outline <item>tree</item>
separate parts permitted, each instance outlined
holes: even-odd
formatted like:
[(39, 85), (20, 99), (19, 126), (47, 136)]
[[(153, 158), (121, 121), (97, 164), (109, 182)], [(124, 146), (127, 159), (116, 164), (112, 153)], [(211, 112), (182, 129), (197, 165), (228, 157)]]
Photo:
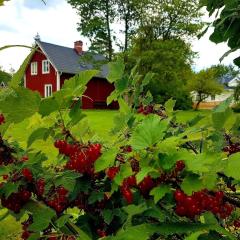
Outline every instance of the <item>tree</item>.
[(112, 24), (115, 18), (115, 14), (114, 4), (113, 0), (105, 0), (101, 1), (97, 0), (67, 0), (73, 7), (77, 9), (78, 15), (80, 16), (80, 20), (78, 30), (82, 35), (87, 37), (91, 40), (91, 45), (90, 50), (96, 51), (99, 53), (105, 54), (108, 60), (111, 61), (113, 54), (113, 33), (111, 28), (111, 24)]
[(215, 65), (211, 66), (211, 69), (215, 71), (215, 73), (217, 80), (221, 83), (226, 83), (224, 82), (225, 78), (230, 79), (234, 78), (235, 77), (239, 74), (239, 71), (235, 69), (233, 65), (228, 65), (228, 66), (221, 64), (217, 64), (219, 65)]
[(199, 32), (203, 26), (201, 18), (202, 14), (200, 10), (199, 4), (199, 0), (175, 0), (171, 1), (167, 0), (150, 0), (144, 4), (140, 28), (140, 33), (147, 38), (158, 39), (162, 39), (164, 40), (178, 38), (184, 38), (195, 37)]
[(131, 38), (133, 37), (136, 32), (137, 23), (139, 19), (140, 15), (139, 9), (143, 3), (142, 1), (134, 0), (116, 0), (117, 13), (118, 19), (124, 23), (124, 31), (123, 29), (124, 35), (124, 44), (122, 47), (120, 44), (120, 49), (122, 49), (125, 51), (127, 51), (129, 47)]
[(142, 39), (136, 40), (133, 49), (129, 52), (128, 59), (128, 70), (133, 67), (138, 58), (138, 71), (144, 76), (147, 72), (151, 72), (155, 74), (153, 78), (150, 82), (145, 88), (146, 91), (150, 91), (153, 96), (153, 101), (162, 104), (168, 100), (169, 98), (173, 98), (177, 100), (176, 104), (176, 108), (180, 109), (184, 109), (191, 108), (192, 104), (191, 99), (189, 93), (185, 87), (188, 80), (192, 74), (191, 65), (194, 55), (194, 54), (191, 50), (190, 46), (183, 41), (179, 39), (171, 40), (155, 40), (151, 42), (146, 42), (143, 49)]
[[(224, 54), (221, 60), (228, 55), (233, 52), (237, 51), (240, 47), (239, 35), (240, 29), (239, 0), (230, 0), (226, 1), (222, 0), (202, 0), (202, 6), (206, 6), (210, 16), (216, 13), (214, 22), (210, 26), (214, 28), (214, 32), (210, 35), (210, 40), (218, 44), (219, 43), (227, 42), (228, 46), (230, 50)], [(240, 66), (240, 56), (233, 61), (238, 66)], [(203, 32), (205, 33), (207, 29)]]
[(188, 87), (189, 91), (194, 92), (197, 94), (197, 103), (195, 109), (196, 111), (199, 107), (200, 103), (210, 96), (213, 95), (220, 94), (223, 90), (223, 86), (217, 82), (217, 79), (216, 74), (214, 70), (210, 68), (210, 69), (205, 70), (201, 70), (200, 72), (195, 74), (192, 79), (188, 82)]
[(0, 84), (2, 82), (6, 83), (10, 81), (12, 76), (10, 76), (12, 75), (6, 72), (0, 67)]

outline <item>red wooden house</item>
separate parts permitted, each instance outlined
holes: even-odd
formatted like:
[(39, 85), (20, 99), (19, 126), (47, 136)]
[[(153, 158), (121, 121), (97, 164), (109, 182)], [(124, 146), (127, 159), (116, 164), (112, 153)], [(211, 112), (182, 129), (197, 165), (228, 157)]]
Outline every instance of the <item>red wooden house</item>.
[[(64, 82), (65, 81), (75, 75), (85, 70), (93, 69), (93, 65), (88, 63), (84, 64), (81, 60), (85, 53), (82, 49), (83, 45), (82, 41), (76, 41), (74, 44), (74, 48), (70, 48), (48, 43), (40, 41), (40, 39), (36, 39), (36, 46), (37, 50), (33, 53), (25, 72), (24, 79), (24, 86), (34, 91), (38, 91), (42, 97), (47, 97), (51, 96), (53, 92), (60, 90)], [(106, 80), (107, 70), (107, 65), (103, 65), (101, 68), (101, 74), (92, 78), (87, 85), (87, 89), (82, 100), (83, 109), (106, 108), (115, 109), (119, 106), (115, 103), (114, 103), (107, 107), (106, 100), (115, 87)], [(103, 55), (93, 55), (94, 61), (100, 61), (104, 60)]]

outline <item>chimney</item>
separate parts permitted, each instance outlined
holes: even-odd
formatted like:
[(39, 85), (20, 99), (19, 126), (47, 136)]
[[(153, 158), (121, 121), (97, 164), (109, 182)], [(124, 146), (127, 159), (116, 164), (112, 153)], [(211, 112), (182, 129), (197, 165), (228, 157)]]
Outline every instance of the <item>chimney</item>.
[(83, 50), (83, 43), (80, 39), (79, 41), (74, 42), (74, 49), (79, 56), (82, 52)]

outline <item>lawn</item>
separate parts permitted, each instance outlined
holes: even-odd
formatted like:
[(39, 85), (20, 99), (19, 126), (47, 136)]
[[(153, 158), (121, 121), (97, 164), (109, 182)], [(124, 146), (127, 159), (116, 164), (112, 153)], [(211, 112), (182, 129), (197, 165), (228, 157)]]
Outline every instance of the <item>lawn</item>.
[[(91, 130), (96, 132), (99, 138), (105, 139), (109, 136), (108, 135), (109, 130), (113, 127), (113, 123), (114, 117), (117, 113), (117, 111), (111, 111), (91, 110), (89, 110), (84, 112), (87, 116), (87, 120), (91, 129)], [(8, 239), (10, 240), (14, 240), (18, 239), (15, 234), (21, 232), (21, 225), (18, 223), (16, 223), (13, 217), (9, 217), (4, 220), (0, 222), (0, 240), (4, 240)], [(188, 120), (199, 114), (208, 116), (207, 115), (211, 112), (209, 111), (178, 111), (177, 114), (177, 120), (180, 122), (184, 123)], [(0, 219), (3, 212), (3, 211), (4, 210), (0, 211)]]

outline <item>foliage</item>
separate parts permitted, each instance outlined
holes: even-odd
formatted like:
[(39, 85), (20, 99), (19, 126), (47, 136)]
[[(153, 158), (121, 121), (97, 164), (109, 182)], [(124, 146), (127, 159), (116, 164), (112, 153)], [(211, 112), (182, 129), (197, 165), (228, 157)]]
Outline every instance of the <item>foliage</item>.
[(143, 3), (142, 10), (140, 30), (140, 35), (145, 39), (149, 39), (153, 40), (158, 39), (163, 39), (163, 40), (179, 38), (185, 39), (187, 38), (196, 36), (202, 28), (203, 26), (201, 18), (202, 14), (200, 10), (199, 0), (193, 0), (189, 1), (185, 0), (172, 1), (164, 0), (149, 0)]
[(110, 62), (113, 54), (113, 43), (112, 45), (113, 38), (111, 26), (110, 26), (113, 21), (114, 15), (115, 17), (115, 12), (113, 8), (113, 0), (108, 0), (100, 1), (94, 0), (90, 1), (86, 0), (67, 0), (74, 8), (76, 8), (78, 13), (80, 17), (80, 20), (78, 29), (82, 35), (88, 37), (91, 42), (91, 46), (90, 50), (95, 51), (99, 53), (105, 54)]
[[(213, 21), (212, 26), (214, 27), (214, 31), (210, 37), (210, 40), (218, 44), (218, 43), (227, 42), (228, 46), (230, 50), (224, 54), (221, 60), (225, 57), (239, 49), (240, 45), (239, 39), (240, 23), (240, 17), (238, 13), (239, 11), (239, 1), (235, 0), (223, 1), (225, 0), (202, 0), (202, 5), (207, 7), (207, 11), (208, 11), (210, 16), (216, 14), (215, 20)], [(240, 56), (233, 61), (238, 66), (240, 66)]]
[(10, 81), (11, 77), (12, 76), (8, 73), (2, 70), (1, 69), (0, 67), (0, 84), (2, 82), (6, 83)]
[[(135, 37), (152, 41), (153, 40), (162, 39), (164, 40), (178, 38), (184, 39), (196, 36), (202, 28), (203, 25), (201, 19), (202, 14), (199, 8), (199, 0), (193, 0), (189, 1), (183, 0), (176, 1), (158, 0), (159, 1), (147, 0), (140, 1), (134, 0), (110, 0), (98, 1), (94, 0), (90, 1), (82, 0), (67, 0), (77, 11), (80, 17), (78, 31), (84, 36), (90, 38), (91, 44), (90, 50), (105, 54), (108, 60), (112, 60), (114, 46), (118, 46), (122, 52), (126, 52), (131, 49), (132, 41)], [(124, 35), (124, 43), (121, 42), (119, 35), (123, 33)], [(121, 23), (121, 29), (116, 30), (116, 23)]]
[(198, 101), (197, 99), (196, 109), (198, 109), (200, 103), (210, 96), (213, 95), (220, 94), (223, 90), (223, 86), (218, 83), (216, 73), (214, 69), (208, 68), (210, 69), (202, 70), (194, 76), (193, 77), (188, 83), (188, 86), (189, 90), (195, 93), (196, 93), (197, 97)]
[(175, 108), (180, 109), (188, 109), (192, 107), (192, 102), (188, 92), (186, 88), (186, 84), (188, 80), (192, 75), (191, 64), (194, 54), (191, 50), (189, 45), (185, 43), (181, 40), (156, 40), (152, 42), (145, 42), (143, 49), (142, 47), (142, 43), (140, 39), (135, 42), (133, 50), (129, 52), (127, 69), (129, 69), (134, 65), (135, 59), (138, 59), (138, 71), (143, 75), (150, 71), (155, 74), (153, 78), (147, 86), (146, 91), (150, 91), (153, 96), (154, 102), (162, 104), (168, 100), (169, 98), (173, 98), (177, 100)]
[[(83, 72), (66, 82), (61, 90), (48, 99), (40, 99), (38, 94), (16, 86), (1, 93), (0, 102), (1, 119), (0, 124), (1, 137), (0, 142), (0, 172), (2, 184), (0, 190), (1, 205), (8, 209), (9, 213), (23, 223), (22, 239), (96, 239), (104, 237), (108, 239), (190, 239), (194, 236), (198, 236), (202, 239), (210, 239), (214, 236), (218, 239), (238, 239), (237, 231), (240, 202), (234, 191), (239, 187), (239, 178), (237, 174), (239, 151), (238, 143), (239, 121), (233, 117), (227, 101), (213, 111), (211, 119), (206, 119), (204, 126), (199, 127), (197, 119), (193, 119), (184, 126), (180, 125), (175, 121), (174, 100), (169, 100), (164, 106), (149, 108), (150, 94), (144, 94), (144, 87), (152, 78), (153, 74), (140, 75), (134, 68), (130, 76), (124, 75), (124, 63), (120, 60), (110, 64), (108, 80), (114, 84), (116, 89), (108, 100), (109, 104), (114, 99), (119, 101), (120, 109), (112, 133), (118, 140), (107, 143), (97, 141), (81, 129), (87, 128), (86, 124), (82, 125), (81, 108), (71, 99), (80, 99), (85, 89), (85, 85), (98, 71), (89, 71)], [(28, 128), (28, 136), (22, 139), (23, 145), (12, 133), (8, 139), (6, 132), (25, 123), (25, 127), (18, 128), (18, 136), (24, 135)], [(142, 104), (149, 109), (141, 113), (137, 107)], [(26, 109), (24, 102), (35, 103)], [(205, 203), (200, 206), (200, 196)], [(38, 118), (38, 124), (31, 121)], [(231, 138), (226, 132), (232, 131)]]

